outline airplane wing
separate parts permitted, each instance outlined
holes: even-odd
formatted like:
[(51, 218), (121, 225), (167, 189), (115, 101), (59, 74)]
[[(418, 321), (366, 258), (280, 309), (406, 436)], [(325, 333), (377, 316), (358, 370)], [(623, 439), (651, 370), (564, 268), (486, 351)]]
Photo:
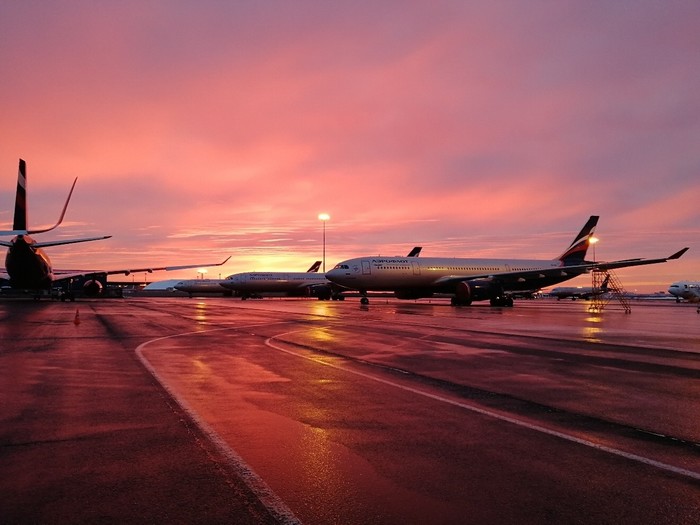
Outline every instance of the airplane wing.
[(593, 267), (590, 269), (594, 269), (603, 271), (618, 268), (652, 264), (661, 263), (665, 262), (669, 260), (674, 260), (679, 258), (690, 248), (686, 247), (666, 258), (650, 259), (631, 259), (609, 262), (593, 263)]
[(508, 284), (522, 283), (528, 281), (535, 281), (551, 277), (564, 277), (575, 276), (596, 270), (603, 271), (620, 268), (661, 263), (680, 258), (689, 248), (685, 247), (672, 255), (664, 258), (646, 259), (640, 258), (606, 262), (587, 262), (582, 264), (541, 269), (503, 272), (464, 276), (448, 276), (438, 279), (434, 284), (441, 285), (457, 284), (458, 282), (484, 279), (496, 279), (501, 282), (507, 291)]
[(220, 266), (226, 263), (230, 258), (230, 256), (221, 262), (217, 263), (194, 264), (173, 266), (137, 268), (130, 269), (108, 270), (54, 270), (53, 272), (55, 277), (54, 282), (58, 282), (72, 279), (82, 277), (116, 275), (120, 274), (127, 275), (134, 273), (151, 273), (155, 271), (173, 271), (194, 268), (198, 268)]

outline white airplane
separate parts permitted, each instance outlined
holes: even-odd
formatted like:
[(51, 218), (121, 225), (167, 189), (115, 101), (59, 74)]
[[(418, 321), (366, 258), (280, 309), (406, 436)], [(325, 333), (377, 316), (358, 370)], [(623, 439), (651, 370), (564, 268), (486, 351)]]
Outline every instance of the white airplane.
[(26, 162), (20, 158), (14, 213), (13, 229), (8, 231), (0, 231), (0, 235), (13, 235), (13, 239), (9, 241), (0, 240), (0, 245), (8, 248), (4, 268), (0, 268), (0, 280), (5, 288), (32, 294), (36, 297), (47, 294), (55, 287), (62, 287), (60, 298), (74, 300), (74, 290), (70, 285), (78, 279), (82, 283), (82, 293), (87, 296), (96, 296), (101, 293), (107, 275), (138, 273), (161, 270), (168, 271), (209, 266), (218, 266), (224, 264), (229, 258), (220, 263), (141, 268), (114, 270), (58, 270), (53, 268), (49, 258), (42, 249), (47, 247), (108, 239), (112, 236), (107, 236), (38, 242), (30, 236), (50, 231), (61, 225), (77, 179), (74, 181), (57, 223), (49, 228), (39, 229), (29, 229), (27, 218)]
[[(174, 285), (174, 289), (189, 293), (191, 298), (194, 294), (204, 294), (211, 293), (222, 294), (226, 296), (233, 296), (233, 289), (223, 287), (223, 285), (227, 280), (232, 278), (235, 274), (229, 276), (224, 279), (194, 279), (181, 281)], [(322, 261), (316, 261), (305, 273), (317, 273), (321, 265)]]
[(586, 287), (582, 286), (572, 287), (556, 287), (549, 291), (549, 295), (555, 297), (559, 300), (566, 298), (571, 298), (572, 300), (581, 299), (587, 299), (604, 294), (608, 291), (609, 275), (607, 275), (602, 283), (600, 287)]
[(452, 305), (469, 305), (472, 301), (489, 300), (492, 306), (513, 306), (513, 293), (525, 290), (538, 289), (565, 281), (593, 270), (603, 271), (618, 268), (659, 263), (681, 257), (689, 248), (684, 248), (668, 257), (653, 259), (631, 259), (609, 262), (591, 262), (584, 259), (599, 216), (591, 216), (586, 224), (566, 251), (554, 260), (490, 259), (442, 258), (426, 257), (409, 259), (398, 257), (362, 257), (342, 261), (325, 275), (330, 281), (343, 287), (360, 291), (362, 304), (368, 304), (367, 291), (393, 291), (398, 299), (418, 299), (440, 294), (452, 295)]
[[(679, 281), (670, 285), (668, 292), (676, 297), (676, 302), (680, 303), (682, 299), (684, 299), (691, 303), (700, 303), (700, 281)], [(698, 308), (698, 313), (700, 313), (700, 305)]]

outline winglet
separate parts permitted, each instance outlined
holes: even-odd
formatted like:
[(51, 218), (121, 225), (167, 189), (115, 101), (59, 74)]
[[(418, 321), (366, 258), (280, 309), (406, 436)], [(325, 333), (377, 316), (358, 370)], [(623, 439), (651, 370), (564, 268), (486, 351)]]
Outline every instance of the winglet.
[(42, 233), (50, 231), (54, 229), (61, 224), (63, 220), (70, 200), (75, 186), (77, 182), (77, 176), (74, 180), (63, 208), (60, 216), (56, 224), (50, 227), (45, 229), (35, 230), (29, 230), (28, 233), (31, 234)]
[(685, 247), (672, 255), (668, 257), (668, 260), (672, 260), (679, 259), (689, 248), (690, 247)]
[(77, 181), (77, 176), (73, 183), (59, 218), (56, 224), (48, 228), (31, 230), (28, 227), (27, 185), (27, 179), (26, 162), (20, 158), (19, 163), (18, 175), (12, 232), (0, 232), (4, 235), (13, 233), (19, 235), (42, 233), (55, 229), (63, 220), (72, 194)]
[[(210, 263), (193, 265), (189, 265), (173, 266), (161, 268), (152, 268), (145, 270), (147, 271), (163, 270), (168, 271), (178, 270), (199, 267), (203, 268), (208, 267), (221, 266), (225, 264), (229, 260), (231, 255), (219, 263)], [(132, 270), (134, 273), (144, 271), (144, 270)]]
[(422, 249), (423, 248), (419, 246), (415, 246), (408, 254), (407, 257), (418, 257)]

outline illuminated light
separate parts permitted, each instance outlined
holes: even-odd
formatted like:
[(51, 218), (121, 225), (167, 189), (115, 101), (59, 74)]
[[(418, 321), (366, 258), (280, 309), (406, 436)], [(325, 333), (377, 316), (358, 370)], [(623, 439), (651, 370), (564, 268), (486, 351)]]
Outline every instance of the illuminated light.
[(594, 263), (596, 261), (595, 250), (595, 244), (599, 242), (599, 238), (592, 236), (590, 237), (589, 238), (589, 243), (592, 247), (592, 251), (593, 259)]

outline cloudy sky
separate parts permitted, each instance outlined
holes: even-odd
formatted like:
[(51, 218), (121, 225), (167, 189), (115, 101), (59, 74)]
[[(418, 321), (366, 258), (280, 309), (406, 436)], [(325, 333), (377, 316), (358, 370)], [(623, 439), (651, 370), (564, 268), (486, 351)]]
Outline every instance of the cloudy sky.
[[(320, 212), (326, 212), (327, 266), (353, 256), (402, 254), (420, 244), (424, 255), (553, 258), (562, 253), (591, 214), (600, 214), (596, 259), (666, 256), (687, 245), (692, 249), (678, 262), (618, 271), (627, 289), (660, 290), (676, 279), (700, 279), (700, 5), (698, 1), (356, 1), (352, 2), (239, 0), (195, 1), (88, 1), (0, 3), (0, 102), (0, 229), (10, 229), (18, 158), (27, 160), (31, 226), (55, 222), (73, 178), (79, 178), (64, 227), (39, 239), (112, 233), (110, 241), (48, 249), (56, 267), (104, 269), (217, 261), (232, 255), (226, 266), (210, 270), (209, 277), (251, 270), (304, 270), (323, 253)], [(156, 278), (196, 277), (194, 270)]]

